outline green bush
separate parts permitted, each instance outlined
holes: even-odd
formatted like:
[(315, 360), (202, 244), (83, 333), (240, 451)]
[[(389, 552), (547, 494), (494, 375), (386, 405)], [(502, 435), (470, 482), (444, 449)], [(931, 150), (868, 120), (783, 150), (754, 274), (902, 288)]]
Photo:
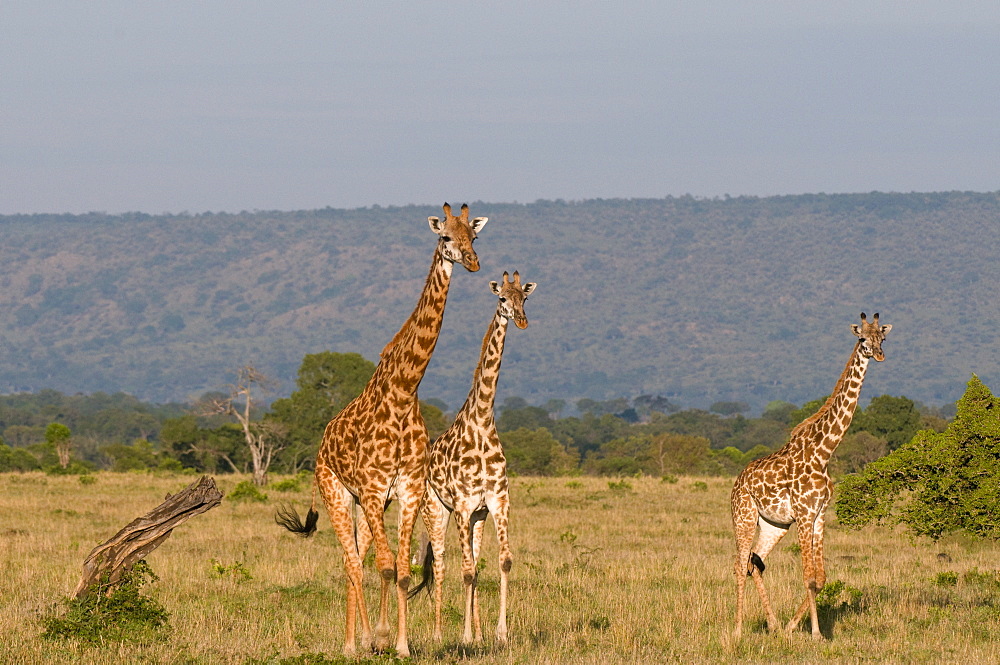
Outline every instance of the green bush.
[(608, 481), (608, 488), (613, 492), (617, 492), (624, 493), (632, 491), (632, 485), (626, 480), (622, 479), (618, 481)]
[(284, 492), (296, 492), (301, 490), (301, 485), (300, 478), (297, 476), (272, 483), (270, 487), (273, 491)]
[(849, 586), (841, 580), (834, 580), (825, 584), (816, 597), (817, 607), (838, 611), (859, 609), (863, 599), (863, 592), (857, 588)]
[(13, 471), (28, 471), (40, 469), (41, 465), (37, 458), (24, 448), (13, 448), (0, 442), (0, 472)]
[(915, 535), (937, 539), (950, 532), (964, 532), (976, 537), (1000, 540), (1000, 522), (996, 519), (1000, 506), (1000, 402), (974, 374), (963, 396), (957, 404), (957, 415), (944, 432), (925, 430), (917, 433), (913, 439), (882, 459), (868, 463), (862, 473), (845, 477), (841, 483), (836, 506), (837, 515), (844, 526), (857, 528), (872, 522), (902, 523)]
[(267, 495), (259, 490), (251, 481), (240, 481), (234, 488), (225, 498), (235, 501), (267, 502), (268, 498)]
[(165, 640), (169, 634), (169, 615), (159, 602), (141, 594), (142, 587), (159, 579), (145, 561), (141, 560), (124, 573), (120, 583), (108, 596), (103, 589), (94, 589), (83, 599), (65, 599), (66, 612), (61, 616), (47, 616), (42, 619), (45, 629), (41, 636), (46, 639), (75, 639), (88, 644), (109, 644), (125, 642), (146, 643)]
[(956, 572), (949, 571), (938, 573), (933, 579), (934, 584), (940, 586), (956, 586), (958, 581), (958, 576)]

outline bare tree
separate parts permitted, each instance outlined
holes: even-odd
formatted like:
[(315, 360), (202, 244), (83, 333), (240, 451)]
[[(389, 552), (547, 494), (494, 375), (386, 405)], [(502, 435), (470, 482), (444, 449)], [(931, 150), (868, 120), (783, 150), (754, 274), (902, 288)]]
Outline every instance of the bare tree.
[(177, 494), (170, 495), (156, 508), (126, 525), (114, 536), (91, 551), (83, 565), (83, 575), (72, 595), (76, 598), (84, 597), (95, 590), (107, 593), (120, 582), (123, 574), (165, 541), (176, 527), (187, 520), (220, 504), (222, 495), (212, 478), (205, 476)]
[[(255, 485), (262, 486), (267, 485), (267, 473), (273, 458), (276, 453), (283, 449), (286, 442), (283, 424), (267, 421), (252, 421), (254, 392), (268, 390), (273, 384), (271, 379), (259, 371), (251, 364), (246, 364), (237, 371), (236, 383), (231, 385), (228, 396), (214, 397), (202, 406), (203, 415), (222, 414), (234, 416), (241, 425), (251, 458), (252, 479)], [(227, 459), (232, 467), (236, 468), (231, 461)]]

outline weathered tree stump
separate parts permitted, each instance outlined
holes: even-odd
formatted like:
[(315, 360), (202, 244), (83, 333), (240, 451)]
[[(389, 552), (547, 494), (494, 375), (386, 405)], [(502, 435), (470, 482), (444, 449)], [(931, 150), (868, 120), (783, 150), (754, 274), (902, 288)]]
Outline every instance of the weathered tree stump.
[(148, 513), (132, 521), (106, 542), (94, 548), (83, 563), (83, 573), (81, 579), (73, 593), (73, 598), (83, 598), (96, 589), (110, 589), (120, 581), (122, 574), (164, 542), (174, 528), (187, 520), (220, 504), (223, 496), (212, 477), (204, 476), (177, 494), (167, 496), (164, 502)]

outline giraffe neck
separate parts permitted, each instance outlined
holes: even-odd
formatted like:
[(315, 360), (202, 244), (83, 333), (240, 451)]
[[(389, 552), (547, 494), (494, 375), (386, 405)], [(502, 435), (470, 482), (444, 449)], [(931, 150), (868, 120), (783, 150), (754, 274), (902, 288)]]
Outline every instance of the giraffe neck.
[(498, 380), (508, 322), (507, 318), (502, 316), (498, 310), (488, 327), (484, 338), (479, 363), (475, 371), (471, 391), (457, 419), (473, 420), (483, 422), (492, 420)]
[(415, 308), (400, 330), (383, 350), (376, 373), (407, 394), (415, 394), (435, 348), (440, 331), (454, 263), (444, 258), (439, 249), (435, 251), (433, 261), (421, 295)]
[(861, 352), (861, 342), (857, 341), (851, 356), (831, 395), (817, 413), (797, 427), (792, 434), (793, 441), (799, 433), (806, 448), (807, 459), (825, 468), (850, 425), (856, 409), (869, 361)]

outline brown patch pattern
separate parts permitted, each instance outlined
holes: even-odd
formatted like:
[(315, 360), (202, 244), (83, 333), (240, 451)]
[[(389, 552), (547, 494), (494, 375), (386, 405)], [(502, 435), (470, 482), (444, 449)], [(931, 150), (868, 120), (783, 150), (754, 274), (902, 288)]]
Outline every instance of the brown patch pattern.
[[(440, 330), (454, 261), (460, 261), (469, 271), (478, 271), (478, 259), (472, 247), (477, 232), (486, 222), (487, 218), (468, 219), (468, 207), (463, 205), (460, 217), (452, 216), (450, 206), (444, 205), (445, 219), (429, 218), (429, 224), (439, 238), (429, 273), (415, 310), (382, 352), (378, 366), (364, 390), (327, 425), (316, 460), (315, 479), (344, 552), (344, 562), (347, 575), (347, 603), (344, 654), (356, 654), (355, 627), (360, 620), (362, 648), (386, 649), (389, 644), (388, 606), (391, 586), (396, 585), (397, 609), (396, 653), (401, 657), (409, 656), (406, 624), (411, 534), (425, 490), (428, 435), (419, 410), (417, 390), (436, 344)], [(382, 579), (378, 619), (373, 639), (363, 593), (363, 560), (371, 543), (375, 544), (375, 562)], [(385, 531), (384, 512), (391, 499), (399, 501), (398, 553), (392, 554)]]
[(526, 328), (528, 323), (524, 313), (524, 302), (535, 286), (534, 282), (521, 285), (519, 275), (516, 271), (512, 282), (504, 272), (502, 285), (491, 281), (491, 288), (499, 299), (496, 311), (486, 331), (470, 394), (450, 427), (436, 440), (431, 448), (427, 482), (428, 488), (423, 517), (433, 551), (435, 615), (434, 639), (441, 642), (445, 541), (449, 518), (454, 514), (462, 551), (462, 573), (465, 590), (465, 606), (463, 642), (482, 641), (477, 584), (478, 572), (476, 568), (487, 514), (493, 515), (499, 545), (500, 605), (496, 636), (501, 643), (507, 640), (507, 607), (508, 573), (512, 565), (508, 536), (509, 495), (505, 455), (494, 424), (494, 404), (508, 321), (513, 319), (519, 328)]
[(767, 617), (767, 625), (771, 631), (777, 630), (778, 623), (762, 581), (763, 560), (793, 524), (797, 522), (806, 596), (784, 630), (791, 632), (809, 610), (813, 638), (821, 640), (815, 596), (826, 582), (823, 558), (824, 515), (832, 495), (833, 484), (827, 472), (829, 460), (851, 423), (870, 359), (884, 360), (881, 344), (892, 325), (880, 326), (877, 313), (871, 323), (861, 313), (862, 326), (852, 325), (852, 332), (859, 338), (848, 362), (831, 395), (817, 413), (802, 422), (792, 430), (788, 443), (781, 450), (749, 463), (735, 482), (731, 496), (731, 504), (737, 551), (735, 571), (737, 590), (736, 637), (741, 636), (744, 608), (745, 584), (748, 576), (753, 578)]

